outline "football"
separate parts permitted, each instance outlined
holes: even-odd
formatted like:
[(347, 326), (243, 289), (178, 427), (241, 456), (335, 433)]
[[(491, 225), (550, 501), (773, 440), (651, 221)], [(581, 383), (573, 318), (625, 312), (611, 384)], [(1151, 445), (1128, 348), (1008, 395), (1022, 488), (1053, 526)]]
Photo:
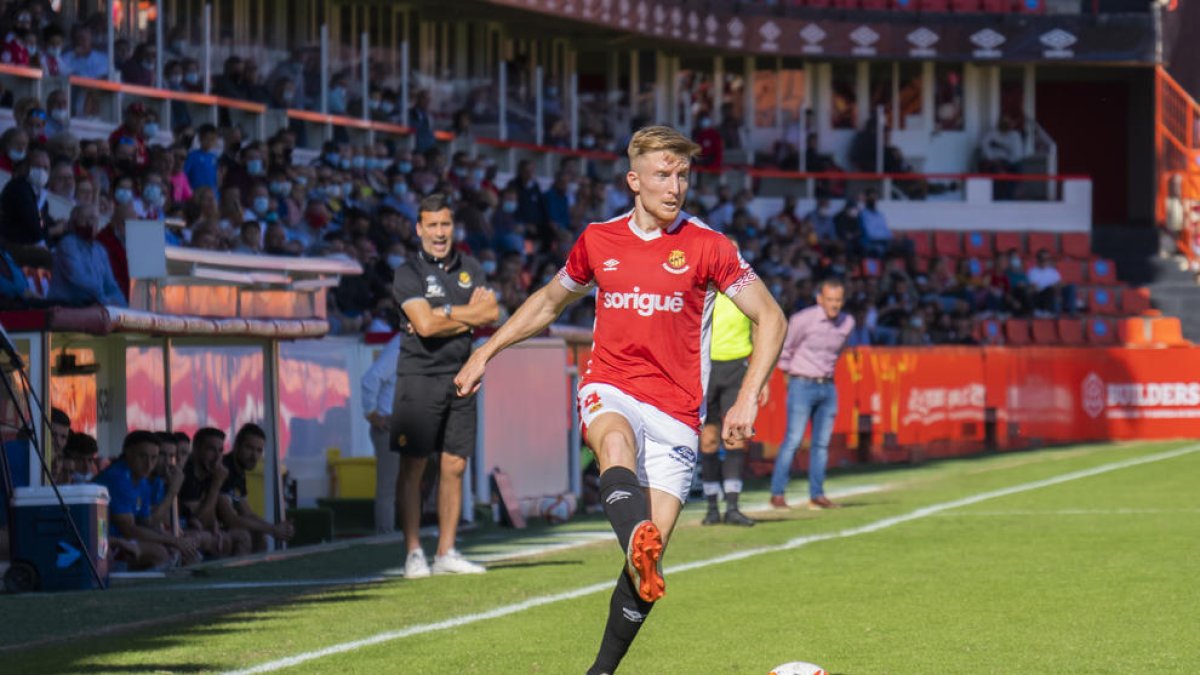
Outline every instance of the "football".
[(811, 663), (796, 661), (779, 665), (773, 668), (768, 675), (827, 675), (827, 671), (821, 667)]
[(568, 494), (564, 495), (551, 496), (543, 498), (539, 504), (539, 515), (546, 521), (551, 524), (560, 524), (569, 520), (574, 513), (575, 507), (573, 495)]

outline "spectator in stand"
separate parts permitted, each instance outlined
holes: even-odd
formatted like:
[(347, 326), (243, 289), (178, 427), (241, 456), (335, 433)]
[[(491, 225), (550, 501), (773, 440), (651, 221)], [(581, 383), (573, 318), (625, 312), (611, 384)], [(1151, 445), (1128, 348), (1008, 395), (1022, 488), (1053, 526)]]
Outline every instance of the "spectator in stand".
[(524, 159), (519, 163), (517, 174), (509, 184), (509, 188), (516, 191), (518, 199), (518, 205), (515, 217), (519, 223), (531, 225), (538, 229), (539, 233), (547, 226), (549, 219), (547, 207), (544, 196), (536, 179), (533, 159)]
[(46, 103), (49, 118), (45, 126), (45, 132), (49, 138), (54, 138), (69, 131), (70, 125), (70, 117), (69, 106), (65, 89), (56, 89), (47, 96)]
[(911, 243), (906, 240), (896, 240), (889, 228), (885, 217), (877, 208), (878, 193), (873, 189), (868, 189), (863, 193), (860, 215), (863, 239), (862, 246), (864, 253), (870, 257), (882, 258), (890, 254), (911, 255)]
[(1065, 313), (1073, 316), (1076, 312), (1076, 290), (1073, 284), (1064, 284), (1048, 250), (1042, 249), (1037, 252), (1036, 266), (1028, 271), (1028, 279), (1034, 294), (1034, 304), (1035, 314), (1041, 317), (1049, 317)]
[(150, 493), (147, 479), (157, 463), (159, 448), (155, 435), (146, 431), (132, 431), (124, 440), (121, 457), (96, 477), (95, 482), (105, 486), (109, 494), (108, 512), (112, 532), (126, 540), (136, 542), (136, 552), (129, 561), (134, 569), (154, 568), (159, 569), (171, 566), (176, 552), (186, 559), (193, 559), (198, 554), (195, 545), (188, 539), (167, 534), (146, 524), (151, 514)]
[(270, 93), (268, 89), (261, 80), (257, 62), (252, 59), (245, 59), (243, 65), (243, 84), (246, 90), (247, 95), (247, 99), (254, 102), (266, 104), (270, 98)]
[(63, 30), (56, 25), (50, 25), (45, 28), (42, 35), (43, 48), (41, 58), (43, 68), (47, 76), (52, 77), (64, 76), (62, 59), (64, 50), (65, 38)]
[(239, 236), (233, 250), (234, 253), (248, 254), (258, 254), (263, 252), (263, 247), (262, 242), (264, 234), (264, 227), (257, 222), (250, 221), (244, 223), (241, 227)]
[(37, 296), (24, 272), (9, 252), (8, 247), (0, 235), (0, 291), (0, 309), (27, 309)]
[(858, 202), (852, 199), (847, 199), (842, 210), (834, 217), (836, 236), (841, 245), (841, 250), (850, 256), (858, 258), (863, 256), (863, 242), (865, 238), (860, 209)]
[(723, 166), (724, 143), (720, 132), (714, 128), (710, 114), (704, 113), (699, 119), (697, 128), (693, 131), (693, 138), (701, 147), (701, 154), (696, 160), (696, 165), (710, 168), (719, 168)]
[(153, 42), (144, 42), (137, 46), (131, 58), (124, 62), (120, 67), (121, 77), (123, 83), (150, 87), (155, 85), (155, 72), (157, 60), (157, 49)]
[(109, 144), (114, 157), (118, 154), (117, 147), (121, 144), (129, 144), (133, 146), (133, 169), (138, 170), (145, 168), (149, 160), (145, 131), (147, 115), (145, 106), (140, 103), (133, 103), (126, 107), (123, 117), (123, 123), (109, 137)]
[(0, 170), (11, 173), (15, 171), (15, 166), (26, 158), (30, 139), (27, 133), (19, 127), (12, 127), (5, 131), (0, 138), (0, 143), (5, 151), (0, 157)]
[(32, 144), (39, 147), (44, 147), (47, 142), (46, 128), (48, 117), (46, 110), (34, 104), (22, 115), (22, 128), (27, 134)]
[(1006, 269), (1006, 274), (1010, 291), (1021, 308), (1021, 313), (1026, 314), (1032, 310), (1034, 305), (1033, 291), (1029, 278), (1024, 269), (1024, 264), (1018, 251), (1014, 249), (1008, 252), (1008, 263)]
[(432, 126), (432, 121), (429, 110), (431, 101), (430, 93), (426, 90), (421, 90), (416, 93), (415, 101), (408, 114), (408, 125), (414, 130), (414, 143), (413, 152), (422, 154), (435, 147), (436, 141)]
[(225, 437), (224, 432), (207, 426), (197, 431), (193, 440), (193, 451), (184, 465), (184, 479), (178, 496), (181, 525), (187, 529), (197, 529), (212, 533), (216, 541), (214, 546), (224, 554), (242, 555), (250, 552), (251, 542), (249, 532), (243, 529), (222, 528), (218, 510), (221, 499), (221, 488), (230, 474), (222, 459), (222, 454)]
[(7, 65), (29, 67), (37, 64), (31, 64), (31, 61), (37, 53), (37, 45), (36, 34), (30, 30), (18, 28), (4, 45), (0, 55), (0, 62)]
[[(1016, 174), (1021, 173), (1021, 163), (1024, 157), (1024, 140), (1018, 126), (1010, 116), (1006, 115), (1000, 118), (998, 126), (985, 133), (980, 143), (978, 168), (981, 173)], [(1012, 199), (1017, 186), (1017, 182), (1007, 180), (995, 182), (996, 199)]]
[(195, 58), (188, 58), (183, 60), (182, 64), (183, 70), (183, 91), (194, 93), (202, 93), (204, 89), (203, 73), (199, 63)]
[[(92, 31), (85, 25), (79, 24), (74, 27), (71, 32), (72, 40), (72, 50), (63, 55), (62, 60), (63, 74), (93, 79), (106, 79), (109, 67), (107, 53), (93, 49)], [(76, 106), (76, 113), (82, 113), (82, 106)]]
[(109, 223), (96, 235), (96, 241), (105, 249), (112, 271), (113, 277), (127, 304), (130, 291), (130, 280), (128, 268), (128, 260), (125, 242), (125, 228), (126, 220), (136, 218), (133, 204), (121, 204), (114, 207), (114, 211)]
[(546, 191), (543, 196), (547, 217), (551, 223), (557, 226), (560, 230), (567, 231), (571, 230), (567, 175), (560, 170), (556, 175), (554, 182)]
[(49, 158), (43, 149), (33, 149), (27, 157), (10, 152), (10, 156), (21, 156), (22, 160), (17, 165), (12, 177), (0, 192), (0, 211), (4, 216), (0, 225), (0, 233), (17, 264), (24, 266), (50, 267), (52, 263), (46, 241), (62, 232), (60, 228), (56, 226), (46, 210), (46, 187), (49, 176)]
[(69, 230), (53, 253), (53, 269), (49, 294), (52, 299), (70, 305), (87, 305), (96, 304), (123, 307), (128, 305), (114, 278), (107, 252), (95, 239), (99, 224), (99, 214), (94, 206), (77, 206), (72, 210), (69, 222)]
[[(225, 59), (222, 74), (215, 79), (212, 86), (212, 93), (218, 96), (239, 100), (249, 100), (249, 94), (245, 80), (245, 63), (241, 57), (232, 55)], [(228, 125), (228, 120), (221, 120), (222, 127)]]
[(803, 217), (811, 224), (815, 234), (820, 241), (832, 241), (838, 238), (834, 211), (828, 197), (822, 196), (817, 198), (814, 209)]
[(217, 129), (211, 124), (200, 125), (197, 131), (200, 141), (200, 148), (191, 151), (188, 155), (183, 168), (189, 184), (193, 190), (206, 187), (216, 191), (218, 182), (217, 158), (221, 151)]
[(395, 530), (395, 517), (397, 508), (396, 487), (399, 473), (400, 455), (389, 448), (389, 433), (397, 375), (397, 369), (402, 333), (396, 333), (381, 350), (378, 356), (361, 378), (362, 405), (368, 410), (365, 416), (370, 426), (370, 435), (376, 459), (375, 528), (377, 534), (392, 534)]
[(253, 551), (266, 551), (266, 536), (271, 536), (278, 540), (290, 540), (294, 533), (294, 527), (288, 522), (270, 523), (254, 513), (246, 502), (247, 494), (246, 472), (254, 469), (263, 454), (267, 436), (261, 427), (253, 423), (247, 423), (241, 427), (235, 437), (232, 449), (222, 460), (228, 474), (221, 488), (221, 495), (217, 503), (217, 515), (228, 528), (246, 530), (251, 533)]
[(166, 52), (165, 57), (174, 60), (181, 60), (188, 57), (189, 47), (187, 39), (187, 31), (185, 27), (181, 25), (176, 25), (166, 34)]
[(73, 163), (68, 159), (62, 158), (55, 161), (51, 167), (47, 189), (49, 193), (68, 200), (74, 200), (75, 195), (76, 178)]

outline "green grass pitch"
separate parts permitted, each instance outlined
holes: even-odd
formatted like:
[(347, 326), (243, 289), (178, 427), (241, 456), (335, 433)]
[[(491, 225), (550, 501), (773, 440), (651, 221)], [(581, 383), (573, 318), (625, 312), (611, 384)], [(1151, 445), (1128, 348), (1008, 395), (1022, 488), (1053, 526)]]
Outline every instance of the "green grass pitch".
[[(764, 673), (779, 663), (801, 659), (820, 664), (832, 673), (1200, 673), (1200, 445), (1178, 442), (1079, 446), (838, 474), (828, 484), (835, 491), (872, 486), (833, 512), (763, 512), (756, 528), (699, 527), (703, 504), (689, 504), (667, 552), (667, 596), (655, 609), (623, 664), (622, 673)], [(494, 562), (485, 576), (406, 581), (393, 575), (402, 564), (399, 543), (357, 545), (282, 561), (201, 570), (193, 576), (122, 585), (107, 592), (0, 596), (0, 673), (226, 672), (300, 657), (285, 672), (342, 673), (582, 673), (592, 661), (604, 623), (610, 585), (622, 562), (614, 542), (605, 540), (539, 555)], [(497, 552), (521, 543), (561, 540), (564, 534), (602, 532), (607, 523), (591, 516), (557, 528), (539, 527), (520, 533), (486, 527), (462, 537), (467, 554)], [(743, 502), (764, 504), (766, 493), (750, 491)], [(331, 647), (340, 651), (314, 659), (311, 653)], [(591, 586), (604, 590), (554, 597)], [(795, 497), (805, 488), (800, 479), (792, 485)]]

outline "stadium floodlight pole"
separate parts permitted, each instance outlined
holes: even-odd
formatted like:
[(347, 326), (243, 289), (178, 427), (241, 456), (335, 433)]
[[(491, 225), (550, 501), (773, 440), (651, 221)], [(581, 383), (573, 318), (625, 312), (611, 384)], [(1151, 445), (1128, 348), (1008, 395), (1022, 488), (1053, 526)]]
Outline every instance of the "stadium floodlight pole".
[(543, 67), (539, 64), (535, 69), (535, 143), (540, 146), (543, 144), (544, 131), (543, 126), (544, 105), (543, 92)]
[(115, 58), (115, 23), (113, 15), (113, 0), (109, 0), (105, 3), (107, 15), (107, 61), (109, 65), (108, 72), (108, 80), (113, 81), (117, 81), (117, 70), (114, 66)]
[(205, 94), (211, 93), (212, 68), (212, 20), (213, 8), (211, 3), (206, 3), (204, 10), (204, 37), (203, 52), (204, 82), (203, 89)]
[(508, 62), (503, 58), (498, 60), (498, 109), (499, 139), (503, 141), (508, 140), (507, 107), (507, 70)]

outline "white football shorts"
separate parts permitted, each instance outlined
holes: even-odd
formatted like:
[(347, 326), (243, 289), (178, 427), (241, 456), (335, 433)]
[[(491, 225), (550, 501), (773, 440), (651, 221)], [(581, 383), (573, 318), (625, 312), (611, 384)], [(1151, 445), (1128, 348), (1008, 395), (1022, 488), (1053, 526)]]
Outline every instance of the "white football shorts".
[(637, 446), (636, 471), (640, 484), (671, 494), (685, 504), (698, 456), (699, 437), (694, 429), (651, 405), (638, 400), (611, 385), (591, 382), (580, 388), (578, 398), (580, 416), (586, 441), (586, 428), (599, 416), (611, 413), (619, 414), (627, 420), (632, 428)]

